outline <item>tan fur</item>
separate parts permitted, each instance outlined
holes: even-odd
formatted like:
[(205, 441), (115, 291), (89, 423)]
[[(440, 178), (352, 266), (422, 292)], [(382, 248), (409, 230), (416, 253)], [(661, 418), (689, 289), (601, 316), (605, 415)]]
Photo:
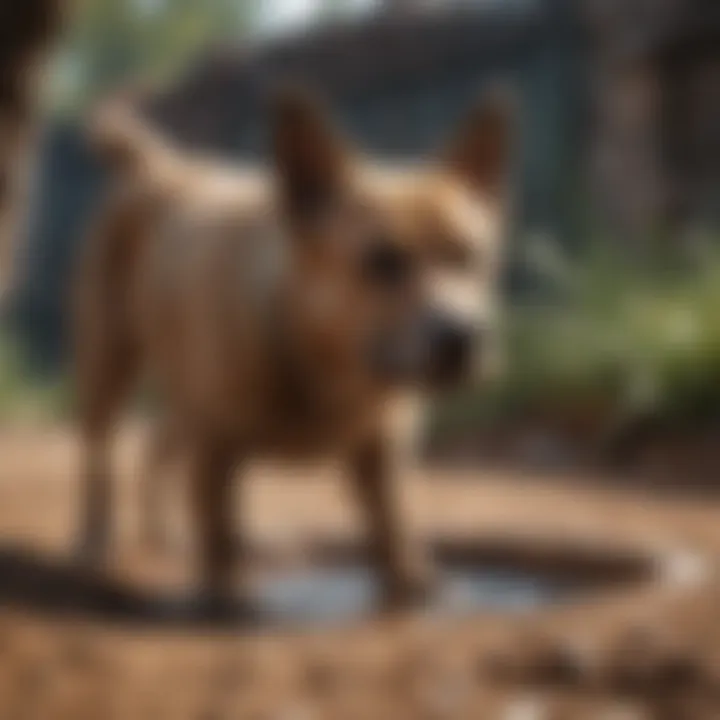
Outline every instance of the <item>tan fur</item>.
[[(426, 382), (392, 383), (369, 368), (367, 338), (384, 337), (396, 345), (429, 303), (444, 303), (458, 314), (457, 300), (479, 316), (484, 300), (490, 300), (502, 209), (495, 188), (473, 188), (474, 175), (464, 175), (473, 158), (464, 158), (462, 173), (454, 162), (405, 169), (376, 167), (355, 156), (309, 100), (291, 94), (276, 110), (274, 170), (228, 168), (175, 151), (134, 119), (105, 120), (96, 139), (117, 167), (121, 179), (88, 245), (78, 285), (76, 364), (82, 426), (86, 450), (85, 547), (102, 556), (109, 535), (110, 481), (106, 456), (110, 430), (125, 397), (141, 373), (147, 374), (160, 392), (177, 436), (183, 438), (188, 456), (195, 518), (199, 530), (204, 583), (213, 596), (228, 594), (231, 584), (231, 479), (236, 465), (264, 455), (288, 460), (335, 457), (347, 461), (365, 511), (388, 599), (403, 599), (416, 587), (420, 572), (413, 546), (404, 539), (392, 488), (399, 426), (398, 401), (433, 389)], [(371, 245), (387, 238), (413, 261), (413, 274), (400, 291), (371, 287), (359, 269)], [(470, 276), (476, 302), (466, 302), (473, 293), (456, 290)], [(483, 164), (475, 176), (489, 172)]]

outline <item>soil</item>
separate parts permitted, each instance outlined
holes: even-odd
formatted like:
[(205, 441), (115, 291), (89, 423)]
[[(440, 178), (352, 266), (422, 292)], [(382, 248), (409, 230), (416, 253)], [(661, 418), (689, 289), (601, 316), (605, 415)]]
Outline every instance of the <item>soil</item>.
[[(108, 576), (90, 578), (72, 559), (76, 495), (77, 446), (65, 428), (4, 430), (0, 438), (0, 720), (72, 718), (312, 719), (317, 718), (455, 718), (487, 720), (709, 720), (720, 718), (720, 585), (715, 578), (720, 549), (720, 503), (711, 493), (684, 495), (680, 477), (672, 494), (654, 492), (652, 486), (603, 477), (554, 477), (510, 470), (432, 468), (411, 473), (403, 489), (408, 520), (420, 536), (521, 538), (531, 547), (540, 543), (642, 548), (662, 556), (681, 550), (704, 562), (703, 574), (602, 589), (580, 599), (525, 612), (478, 612), (470, 617), (432, 618), (419, 612), (369, 617), (340, 627), (306, 628), (168, 622), (166, 615), (148, 610), (148, 598), (180, 596), (193, 585), (192, 548), (180, 508), (173, 510), (173, 545), (153, 554), (138, 541), (137, 484), (140, 432), (124, 431), (117, 450), (118, 479), (116, 541)], [(289, 472), (286, 468), (254, 468), (246, 512), (255, 545), (299, 548), (311, 537), (362, 538), (348, 490), (329, 468)]]

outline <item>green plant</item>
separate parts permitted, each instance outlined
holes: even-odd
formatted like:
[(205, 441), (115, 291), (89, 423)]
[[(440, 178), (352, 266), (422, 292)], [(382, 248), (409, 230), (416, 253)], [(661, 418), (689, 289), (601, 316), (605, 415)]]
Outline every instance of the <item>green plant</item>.
[(637, 262), (613, 246), (590, 243), (583, 255), (572, 262), (554, 252), (536, 251), (532, 259), (552, 292), (509, 307), (505, 325), (507, 367), (501, 379), (487, 387), (449, 399), (438, 408), (434, 431), (448, 434), (465, 428), (535, 414), (562, 413), (580, 408), (604, 414), (611, 425), (637, 415), (650, 414), (668, 423), (685, 426), (720, 419), (720, 254), (710, 249), (696, 262), (674, 262), (666, 256), (654, 258), (652, 262)]

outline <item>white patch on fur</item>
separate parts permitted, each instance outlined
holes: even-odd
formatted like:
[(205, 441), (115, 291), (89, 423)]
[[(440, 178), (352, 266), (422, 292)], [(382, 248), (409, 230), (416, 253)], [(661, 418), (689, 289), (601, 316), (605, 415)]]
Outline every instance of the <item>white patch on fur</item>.
[(454, 317), (463, 320), (473, 327), (479, 327), (488, 325), (492, 322), (495, 312), (492, 293), (488, 282), (484, 282), (473, 273), (461, 272), (438, 272), (433, 275), (431, 292), (435, 305)]

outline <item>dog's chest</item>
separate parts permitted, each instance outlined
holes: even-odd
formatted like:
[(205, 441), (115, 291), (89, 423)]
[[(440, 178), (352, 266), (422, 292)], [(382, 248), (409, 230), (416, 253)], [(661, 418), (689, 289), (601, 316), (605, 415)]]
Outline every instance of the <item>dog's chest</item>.
[(276, 456), (315, 456), (331, 454), (353, 444), (370, 426), (373, 414), (367, 403), (355, 402), (325, 394), (311, 383), (293, 375), (293, 368), (278, 368), (269, 392), (257, 414), (251, 421), (249, 444), (260, 453)]
[(345, 375), (329, 370), (318, 371), (313, 362), (298, 357), (297, 343), (291, 340), (292, 315), (283, 299), (282, 289), (288, 261), (286, 240), (274, 222), (245, 222), (231, 232), (218, 232), (216, 222), (201, 222), (177, 221), (163, 237), (152, 277), (155, 309), (167, 307), (167, 317), (155, 316), (151, 344), (170, 331), (174, 338), (163, 358), (162, 366), (175, 378), (173, 389), (181, 405), (198, 408), (207, 419), (238, 435), (249, 451), (276, 456), (324, 455), (352, 443), (367, 423), (367, 397), (338, 392)]

